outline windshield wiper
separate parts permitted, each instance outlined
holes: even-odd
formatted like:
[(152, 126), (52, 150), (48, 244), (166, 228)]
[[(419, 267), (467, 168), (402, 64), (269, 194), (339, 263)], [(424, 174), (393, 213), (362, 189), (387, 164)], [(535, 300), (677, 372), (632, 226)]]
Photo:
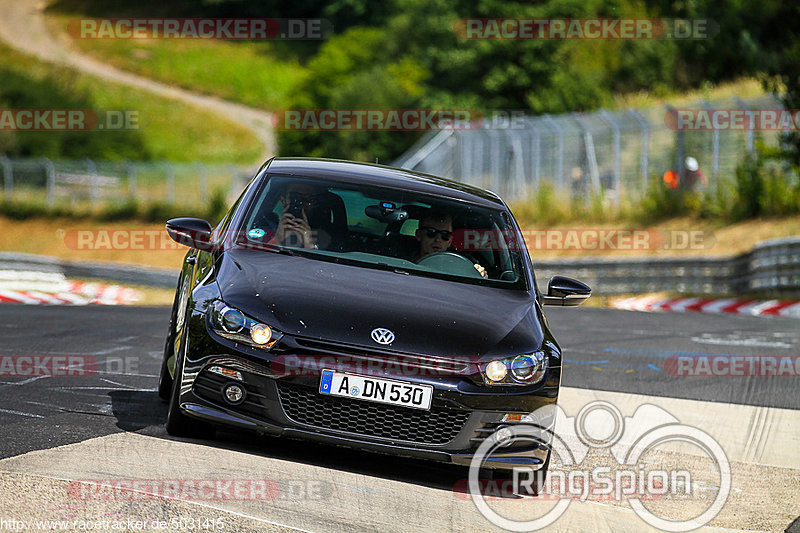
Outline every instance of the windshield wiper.
[(276, 244), (262, 243), (257, 244), (251, 243), (239, 243), (244, 249), (251, 250), (267, 251), (269, 252), (282, 254), (286, 255), (293, 256), (297, 255), (296, 251)]
[(398, 274), (406, 275), (410, 275), (409, 271), (401, 267), (395, 265), (391, 265), (386, 263), (379, 262), (377, 263), (372, 263), (367, 265), (382, 270), (391, 271)]

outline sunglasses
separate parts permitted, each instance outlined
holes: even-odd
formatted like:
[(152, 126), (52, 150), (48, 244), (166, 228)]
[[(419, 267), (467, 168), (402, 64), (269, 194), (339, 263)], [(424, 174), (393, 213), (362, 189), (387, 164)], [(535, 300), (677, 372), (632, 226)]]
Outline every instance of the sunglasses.
[(445, 230), (441, 230), (431, 227), (423, 227), (419, 229), (424, 231), (426, 236), (431, 239), (436, 238), (437, 234), (440, 235), (441, 239), (447, 241), (451, 239), (453, 232)]

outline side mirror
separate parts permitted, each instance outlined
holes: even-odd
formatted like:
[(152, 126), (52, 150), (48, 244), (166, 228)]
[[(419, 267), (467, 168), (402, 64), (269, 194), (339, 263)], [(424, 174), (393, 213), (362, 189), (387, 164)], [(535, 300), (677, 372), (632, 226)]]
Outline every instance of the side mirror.
[(543, 305), (574, 306), (579, 305), (588, 299), (591, 295), (591, 288), (587, 285), (577, 280), (562, 276), (553, 276), (549, 282), (547, 295), (542, 297)]
[(169, 220), (166, 224), (166, 228), (167, 232), (172, 239), (178, 243), (189, 247), (201, 250), (209, 251), (214, 247), (211, 243), (211, 236), (212, 228), (208, 221), (202, 219), (183, 217)]

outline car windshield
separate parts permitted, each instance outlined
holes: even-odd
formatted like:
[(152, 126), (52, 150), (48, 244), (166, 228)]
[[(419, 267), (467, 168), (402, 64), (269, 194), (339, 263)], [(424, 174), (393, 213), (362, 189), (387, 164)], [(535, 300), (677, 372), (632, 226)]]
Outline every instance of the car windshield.
[(460, 201), (400, 189), (289, 176), (270, 175), (248, 207), (235, 246), (270, 251), (291, 251), (308, 259), (339, 262), (370, 268), (387, 269), (410, 275), (437, 277), (453, 281), (527, 290), (521, 258), (521, 247), (508, 213), (501, 209), (492, 209)]

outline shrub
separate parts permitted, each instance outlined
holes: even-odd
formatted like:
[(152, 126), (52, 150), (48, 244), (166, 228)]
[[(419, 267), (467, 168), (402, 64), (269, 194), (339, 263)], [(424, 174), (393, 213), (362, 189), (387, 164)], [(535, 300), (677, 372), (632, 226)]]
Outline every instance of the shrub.
[(225, 190), (221, 188), (216, 188), (212, 192), (207, 209), (206, 219), (212, 224), (214, 224), (220, 220), (227, 211), (229, 207)]
[(122, 203), (117, 203), (106, 206), (99, 211), (97, 215), (98, 220), (105, 221), (131, 220), (137, 218), (139, 214), (139, 204), (137, 200), (131, 198)]

